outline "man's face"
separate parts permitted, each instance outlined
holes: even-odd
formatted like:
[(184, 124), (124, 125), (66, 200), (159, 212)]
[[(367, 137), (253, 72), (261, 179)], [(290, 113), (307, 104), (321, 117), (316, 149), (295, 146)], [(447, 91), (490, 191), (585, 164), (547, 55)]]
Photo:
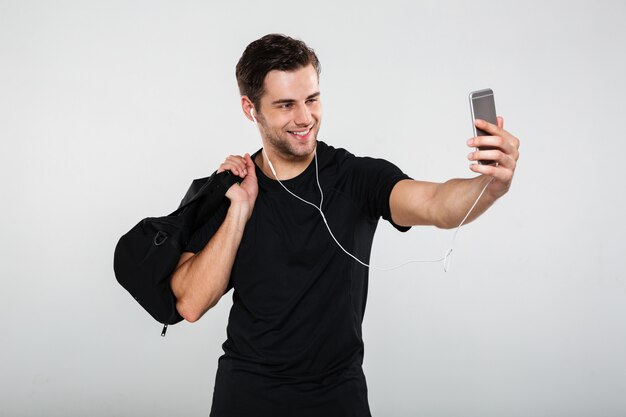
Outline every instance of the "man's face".
[(283, 71), (273, 70), (266, 75), (264, 82), (264, 93), (260, 101), (261, 110), (258, 114), (258, 121), (264, 141), (264, 145), (284, 159), (296, 160), (307, 159), (312, 153), (316, 146), (317, 134), (321, 123), (322, 109), (320, 98), (318, 75), (314, 67), (310, 65), (293, 71)]

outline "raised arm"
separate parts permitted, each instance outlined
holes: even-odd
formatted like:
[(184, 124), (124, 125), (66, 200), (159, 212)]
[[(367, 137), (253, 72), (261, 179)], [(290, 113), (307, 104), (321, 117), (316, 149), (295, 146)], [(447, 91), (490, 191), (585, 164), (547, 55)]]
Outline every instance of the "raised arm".
[(235, 184), (227, 191), (226, 196), (231, 202), (225, 219), (217, 231), (203, 249), (195, 254), (188, 252), (183, 253), (176, 269), (172, 275), (170, 284), (177, 301), (176, 307), (180, 315), (189, 322), (195, 322), (219, 301), (227, 288), (234, 260), (242, 238), (245, 226), (251, 215), (258, 192), (257, 181), (254, 164), (247, 153), (244, 157), (230, 156), (220, 167), (218, 171), (229, 170), (244, 179), (240, 185)]
[(482, 197), (466, 221), (470, 222), (482, 214), (499, 198), (509, 190), (519, 156), (519, 140), (503, 128), (503, 119), (498, 116), (498, 126), (494, 125), (482, 120), (476, 120), (476, 126), (490, 133), (492, 136), (479, 136), (470, 139), (467, 143), (469, 147), (488, 146), (496, 148), (489, 150), (473, 151), (467, 156), (471, 162), (486, 159), (496, 161), (497, 165), (470, 164), (471, 170), (482, 175), (471, 179), (453, 179), (443, 183), (436, 183), (408, 180), (399, 181), (391, 192), (390, 201), (392, 219), (396, 224), (405, 226), (420, 225), (432, 225), (442, 228), (452, 228), (458, 226), (488, 181), (493, 178)]

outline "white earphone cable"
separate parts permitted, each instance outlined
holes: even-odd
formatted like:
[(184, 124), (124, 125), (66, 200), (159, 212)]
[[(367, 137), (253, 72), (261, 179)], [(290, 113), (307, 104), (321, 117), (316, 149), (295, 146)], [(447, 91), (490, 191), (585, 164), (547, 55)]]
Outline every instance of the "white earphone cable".
[(388, 271), (397, 269), (411, 263), (430, 263), (443, 262), (444, 271), (447, 272), (449, 268), (451, 260), (451, 255), (453, 251), (456, 237), (461, 227), (465, 222), (492, 181), (493, 177), (488, 181), (469, 210), (466, 215), (457, 227), (454, 233), (449, 247), (444, 256), (440, 259), (428, 260), (409, 260), (401, 264), (391, 267), (379, 267), (367, 264), (363, 262), (354, 255), (345, 249), (336, 238), (333, 233), (322, 210), (324, 195), (320, 184), (316, 148), (314, 154), (316, 180), (321, 196), (320, 204), (318, 206), (298, 196), (292, 192), (280, 181), (271, 161), (263, 148), (262, 151), (275, 178), (282, 187), (290, 194), (301, 201), (312, 206), (319, 211), (329, 233), (337, 245), (348, 255), (363, 266), (373, 269), (384, 271)]

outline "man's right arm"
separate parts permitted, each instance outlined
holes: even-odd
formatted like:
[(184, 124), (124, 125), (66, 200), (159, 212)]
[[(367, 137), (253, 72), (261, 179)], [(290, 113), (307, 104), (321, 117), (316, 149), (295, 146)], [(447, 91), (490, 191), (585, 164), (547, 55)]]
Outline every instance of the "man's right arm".
[(231, 202), (229, 209), (223, 222), (217, 231), (202, 250), (195, 254), (186, 251), (182, 254), (177, 267), (171, 277), (170, 285), (177, 300), (176, 309), (184, 319), (190, 322), (195, 322), (211, 308), (215, 306), (226, 290), (237, 251), (242, 238), (245, 226), (252, 213), (258, 191), (254, 165), (249, 155), (242, 157), (229, 157), (218, 171), (229, 169), (236, 175), (242, 176), (243, 180), (240, 185), (235, 184), (225, 193)]

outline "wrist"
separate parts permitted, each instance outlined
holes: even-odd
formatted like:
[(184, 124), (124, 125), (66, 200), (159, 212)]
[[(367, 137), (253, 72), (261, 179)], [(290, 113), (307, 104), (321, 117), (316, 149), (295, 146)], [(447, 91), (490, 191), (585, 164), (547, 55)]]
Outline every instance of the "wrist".
[(249, 201), (245, 200), (238, 200), (234, 201), (231, 201), (230, 206), (228, 210), (228, 215), (233, 217), (233, 219), (240, 221), (247, 222), (251, 215), (252, 211), (252, 205)]
[(491, 180), (491, 182), (488, 186), (485, 193), (488, 198), (494, 201), (500, 198), (507, 193), (510, 186), (510, 184), (505, 184), (499, 183), (496, 179), (491, 177), (487, 177), (487, 181)]

